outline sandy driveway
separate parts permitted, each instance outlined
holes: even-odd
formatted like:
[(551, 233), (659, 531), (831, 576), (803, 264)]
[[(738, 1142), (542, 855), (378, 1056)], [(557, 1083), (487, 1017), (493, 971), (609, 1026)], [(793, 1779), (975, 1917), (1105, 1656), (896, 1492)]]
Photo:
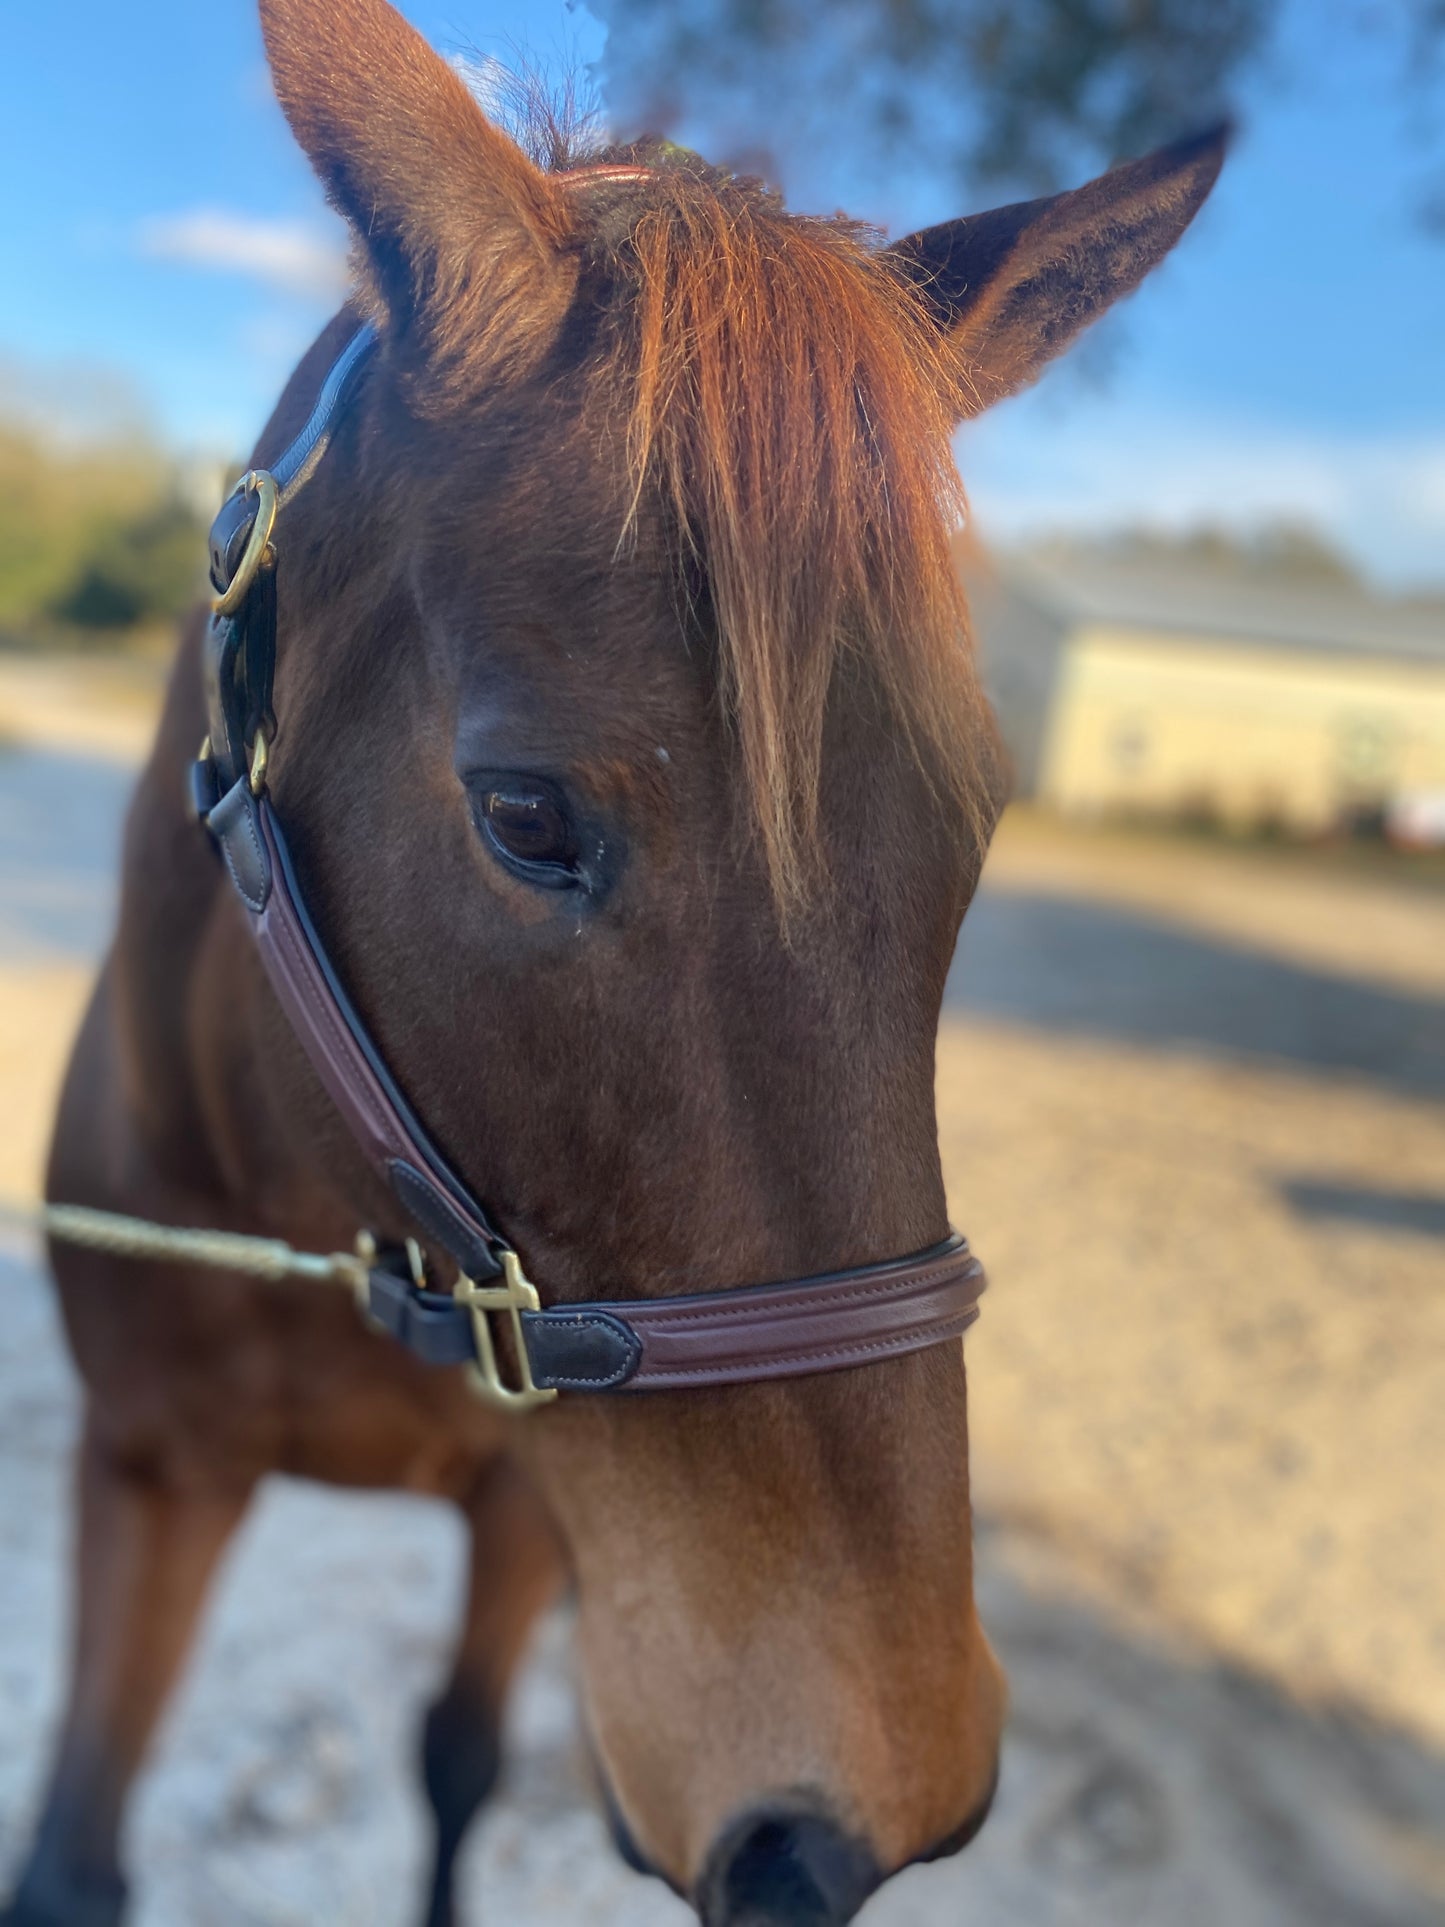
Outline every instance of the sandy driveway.
[[(1445, 911), (1441, 898), (1396, 885), (1319, 883), (1316, 873), (1157, 845), (1064, 835), (1021, 819), (1004, 839), (966, 937), (940, 1045), (940, 1117), (954, 1211), (988, 1259), (995, 1286), (970, 1352), (985, 1610), (1013, 1675), (1016, 1717), (997, 1817), (968, 1856), (900, 1880), (866, 1912), (870, 1927), (1139, 1922), (1168, 1927), (1411, 1927), (1445, 1915), (1445, 1574), (1439, 1518), (1445, 1322)], [(460, 1536), (444, 1510), (404, 1498), (346, 1496), (277, 1482), (242, 1535), (134, 1820), (140, 1927), (405, 1921), (424, 1835), (409, 1768), (417, 1711), (442, 1670), (460, 1573)], [(64, 700), (0, 764), (0, 1193), (13, 1201), (33, 1184), (44, 1101), (109, 911), (108, 869), (128, 779), (124, 744), (64, 725)], [(66, 1461), (75, 1405), (48, 1298), (21, 1234), (0, 1243), (0, 1873), (21, 1850), (59, 1692), (65, 1619)], [(520, 1695), (509, 1784), (476, 1838), (468, 1872), (478, 1921), (664, 1927), (690, 1916), (614, 1863), (589, 1803), (560, 1618), (546, 1629)]]

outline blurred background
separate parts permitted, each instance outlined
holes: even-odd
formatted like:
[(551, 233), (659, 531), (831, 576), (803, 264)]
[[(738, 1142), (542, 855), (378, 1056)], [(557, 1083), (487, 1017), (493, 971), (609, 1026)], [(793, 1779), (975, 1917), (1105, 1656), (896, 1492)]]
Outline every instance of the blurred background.
[[(939, 1113), (953, 1213), (990, 1263), (989, 1315), (969, 1342), (982, 1596), (1016, 1694), (1011, 1749), (995, 1821), (962, 1861), (907, 1875), (867, 1912), (882, 1927), (975, 1921), (1408, 1927), (1445, 1918), (1445, 4), (1440, 0), (831, 0), (407, 0), (404, 11), (495, 103), (507, 67), (573, 77), (617, 133), (652, 129), (777, 183), (799, 210), (847, 209), (893, 232), (1069, 184), (1229, 110), (1240, 133), (1220, 186), (1174, 258), (1063, 367), (959, 437), (973, 519), (958, 541), (989, 684), (1014, 753), (1019, 785), (962, 939), (939, 1037)], [(26, 1839), (63, 1677), (73, 1385), (23, 1214), (34, 1199), (56, 1079), (113, 911), (116, 840), (181, 611), (198, 591), (203, 528), (290, 368), (345, 286), (344, 244), (271, 100), (251, 0), (152, 0), (130, 9), (11, 9), (0, 71), (0, 242), (0, 1291), (0, 1887)], [(134, 1816), (143, 1926), (402, 1919), (419, 1877), (424, 1830), (409, 1780), (413, 1723), (444, 1663), (462, 1573), (453, 1521), (421, 1501), (276, 1488), (244, 1534)], [(560, 1619), (547, 1627), (519, 1698), (514, 1769), (473, 1847), (470, 1876), (488, 1920), (680, 1924), (680, 1907), (615, 1864), (591, 1807)]]

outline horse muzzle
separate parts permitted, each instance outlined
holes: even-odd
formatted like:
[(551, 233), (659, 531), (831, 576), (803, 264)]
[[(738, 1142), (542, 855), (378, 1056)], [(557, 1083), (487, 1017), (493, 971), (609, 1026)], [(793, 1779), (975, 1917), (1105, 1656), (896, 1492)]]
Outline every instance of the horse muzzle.
[[(714, 1847), (693, 1898), (704, 1927), (845, 1927), (888, 1876), (866, 1846), (816, 1810), (779, 1808), (750, 1811), (728, 1828)], [(600, 1792), (614, 1846), (625, 1863), (637, 1874), (661, 1879), (682, 1898), (690, 1897), (648, 1860), (638, 1846), (603, 1773), (599, 1771)], [(988, 1819), (998, 1791), (997, 1765), (983, 1797), (962, 1824), (908, 1864), (931, 1864), (958, 1854), (973, 1841)]]
[(868, 1847), (819, 1813), (760, 1809), (742, 1816), (716, 1842), (699, 1885), (696, 1904), (705, 1927), (845, 1927), (885, 1878)]

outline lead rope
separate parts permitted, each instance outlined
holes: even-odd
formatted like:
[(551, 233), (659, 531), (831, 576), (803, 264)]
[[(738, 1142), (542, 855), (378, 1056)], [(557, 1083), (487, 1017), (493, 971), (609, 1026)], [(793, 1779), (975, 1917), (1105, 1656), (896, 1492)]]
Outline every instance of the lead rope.
[[(52, 1204), (32, 1213), (2, 1214), (9, 1221), (56, 1240), (121, 1258), (198, 1265), (278, 1283), (294, 1280), (348, 1288), (366, 1327), (404, 1341), (428, 1363), (467, 1365), (469, 1381), (486, 1403), (503, 1410), (526, 1409), (556, 1399), (557, 1391), (533, 1385), (529, 1366), (521, 1390), (502, 1384), (488, 1311), (536, 1307), (535, 1294), (510, 1250), (502, 1254), (505, 1285), (491, 1289), (462, 1277), (451, 1297), (459, 1302), (469, 1335), (467, 1355), (459, 1355), (450, 1340), (439, 1355), (428, 1348), (426, 1331), (410, 1334), (387, 1315), (385, 1295), (380, 1307), (374, 1296), (375, 1281), (386, 1277), (394, 1288), (402, 1280), (377, 1268), (378, 1246), (370, 1231), (358, 1232), (354, 1253), (315, 1254), (298, 1251), (283, 1241), (236, 1233), (177, 1227), (88, 1207)], [(431, 1293), (424, 1255), (417, 1241), (408, 1237), (403, 1243), (410, 1277), (401, 1287), (409, 1295)], [(435, 1333), (439, 1307), (427, 1300), (424, 1312)], [(525, 1358), (525, 1339), (518, 1320), (516, 1344)]]
[(230, 1271), (275, 1283), (292, 1280), (343, 1285), (364, 1303), (375, 1245), (369, 1234), (360, 1234), (355, 1253), (316, 1254), (297, 1251), (283, 1241), (221, 1231), (175, 1227), (96, 1209), (71, 1205), (50, 1205), (33, 1214), (26, 1214), (20, 1221), (53, 1239), (124, 1258), (196, 1265)]

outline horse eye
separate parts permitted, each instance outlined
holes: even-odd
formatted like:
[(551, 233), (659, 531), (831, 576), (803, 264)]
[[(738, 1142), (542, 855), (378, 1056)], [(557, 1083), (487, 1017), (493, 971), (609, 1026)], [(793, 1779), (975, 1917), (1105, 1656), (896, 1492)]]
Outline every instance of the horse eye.
[(563, 806), (547, 789), (517, 780), (488, 790), (481, 799), (481, 820), (484, 831), (504, 859), (530, 879), (555, 887), (566, 887), (576, 880), (577, 849), (573, 830)]

